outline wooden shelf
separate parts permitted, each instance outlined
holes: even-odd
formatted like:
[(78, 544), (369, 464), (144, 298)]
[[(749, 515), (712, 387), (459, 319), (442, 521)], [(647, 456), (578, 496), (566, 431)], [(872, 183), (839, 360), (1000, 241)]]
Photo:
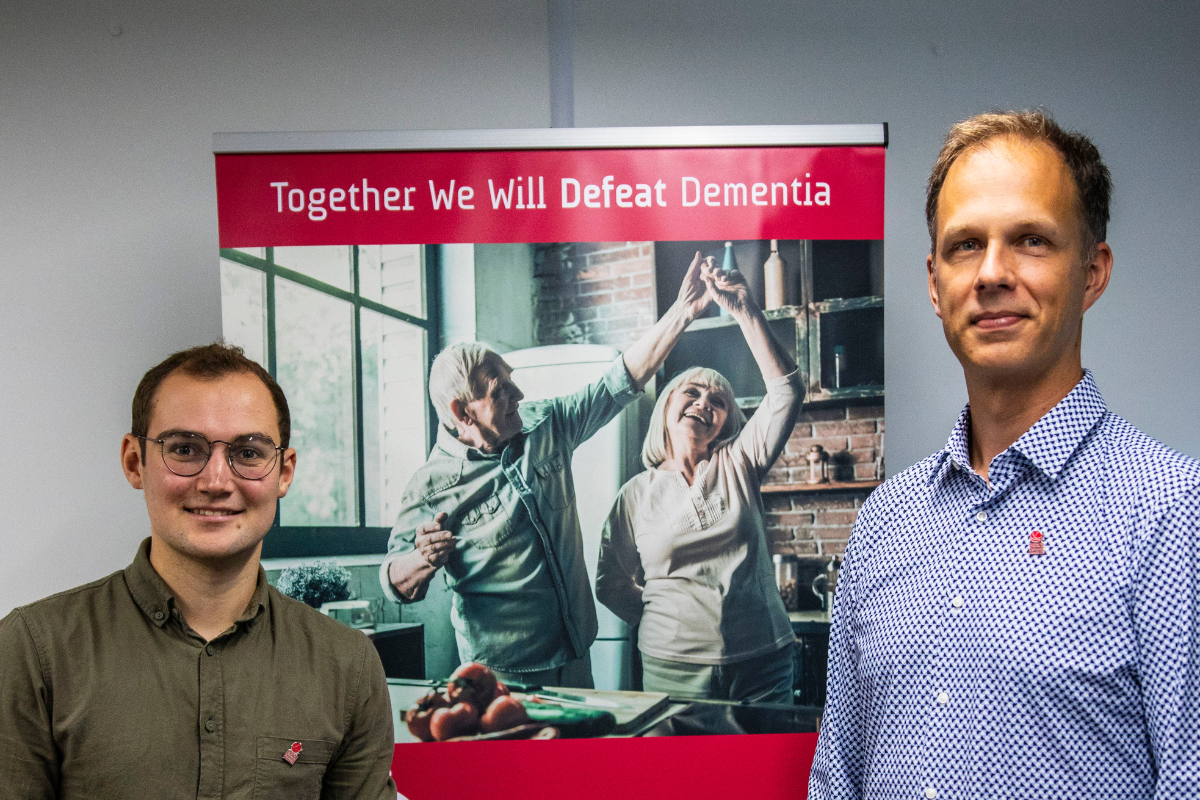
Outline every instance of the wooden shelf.
[(837, 482), (828, 482), (816, 484), (800, 483), (794, 483), (782, 484), (778, 483), (761, 485), (761, 492), (765, 494), (772, 493), (814, 492), (837, 491), (869, 491), (879, 486), (882, 482), (877, 480), (867, 481)]

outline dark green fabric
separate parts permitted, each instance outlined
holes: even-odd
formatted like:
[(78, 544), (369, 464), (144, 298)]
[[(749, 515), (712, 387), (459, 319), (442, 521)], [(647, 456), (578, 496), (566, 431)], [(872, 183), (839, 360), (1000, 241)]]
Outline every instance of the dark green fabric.
[[(207, 644), (181, 619), (170, 591), (148, 561), (148, 539), (129, 568), (95, 582), (14, 610), (0, 624), (0, 800), (146, 798), (395, 798), (397, 792), (388, 774), (393, 750), (393, 726), (386, 681), (378, 656), (365, 636), (270, 588), (261, 567), (253, 600), (235, 625)], [(282, 758), (294, 741), (303, 748), (294, 766)]]

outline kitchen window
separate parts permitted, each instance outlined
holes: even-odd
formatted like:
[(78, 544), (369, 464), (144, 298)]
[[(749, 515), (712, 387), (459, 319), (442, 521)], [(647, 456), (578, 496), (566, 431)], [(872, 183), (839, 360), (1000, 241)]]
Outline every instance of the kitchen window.
[(263, 557), (307, 557), (382, 553), (407, 480), (426, 458), (435, 433), (426, 387), (431, 339), (436, 342), (436, 249), (415, 245), (366, 245), (222, 249), (220, 253), (223, 331), (227, 342), (240, 346), (275, 377), (288, 397), (292, 421), (291, 446), (298, 450), (296, 476), (288, 495), (280, 501), (275, 524), (264, 542)]

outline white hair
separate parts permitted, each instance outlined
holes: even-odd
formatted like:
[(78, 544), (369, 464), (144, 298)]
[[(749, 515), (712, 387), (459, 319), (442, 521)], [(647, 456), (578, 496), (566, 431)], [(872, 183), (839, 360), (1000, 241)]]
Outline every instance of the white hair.
[(428, 383), (429, 396), (441, 423), (451, 430), (456, 430), (456, 421), (451, 409), (451, 402), (456, 399), (465, 404), (480, 398), (485, 387), (481, 386), (480, 371), (486, 367), (493, 358), (496, 366), (507, 367), (500, 355), (483, 343), (474, 342), (452, 344), (439, 353), (431, 365)]
[(657, 468), (669, 455), (666, 424), (667, 404), (672, 393), (686, 381), (698, 384), (716, 392), (726, 403), (727, 414), (724, 424), (711, 445), (711, 453), (731, 443), (737, 438), (746, 421), (745, 415), (736, 404), (732, 387), (726, 378), (716, 371), (705, 367), (692, 367), (671, 379), (659, 394), (650, 418), (649, 426), (642, 450), (642, 462), (647, 469)]

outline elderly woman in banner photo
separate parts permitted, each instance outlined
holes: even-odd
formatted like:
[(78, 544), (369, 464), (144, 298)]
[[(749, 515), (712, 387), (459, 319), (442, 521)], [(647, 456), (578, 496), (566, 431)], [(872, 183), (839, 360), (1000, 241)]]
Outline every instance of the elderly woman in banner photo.
[(771, 334), (740, 273), (714, 269), (710, 260), (701, 269), (710, 296), (737, 321), (765, 381), (768, 393), (748, 423), (735, 403), (731, 384), (716, 371), (695, 366), (672, 379), (658, 396), (641, 456), (647, 469), (623, 485), (604, 526), (596, 582), (596, 597), (629, 625), (637, 626), (645, 689), (686, 697), (791, 703), (793, 678), (792, 645), (795, 640), (775, 580), (765, 532), (760, 482), (784, 447), (804, 399), (795, 364)]

